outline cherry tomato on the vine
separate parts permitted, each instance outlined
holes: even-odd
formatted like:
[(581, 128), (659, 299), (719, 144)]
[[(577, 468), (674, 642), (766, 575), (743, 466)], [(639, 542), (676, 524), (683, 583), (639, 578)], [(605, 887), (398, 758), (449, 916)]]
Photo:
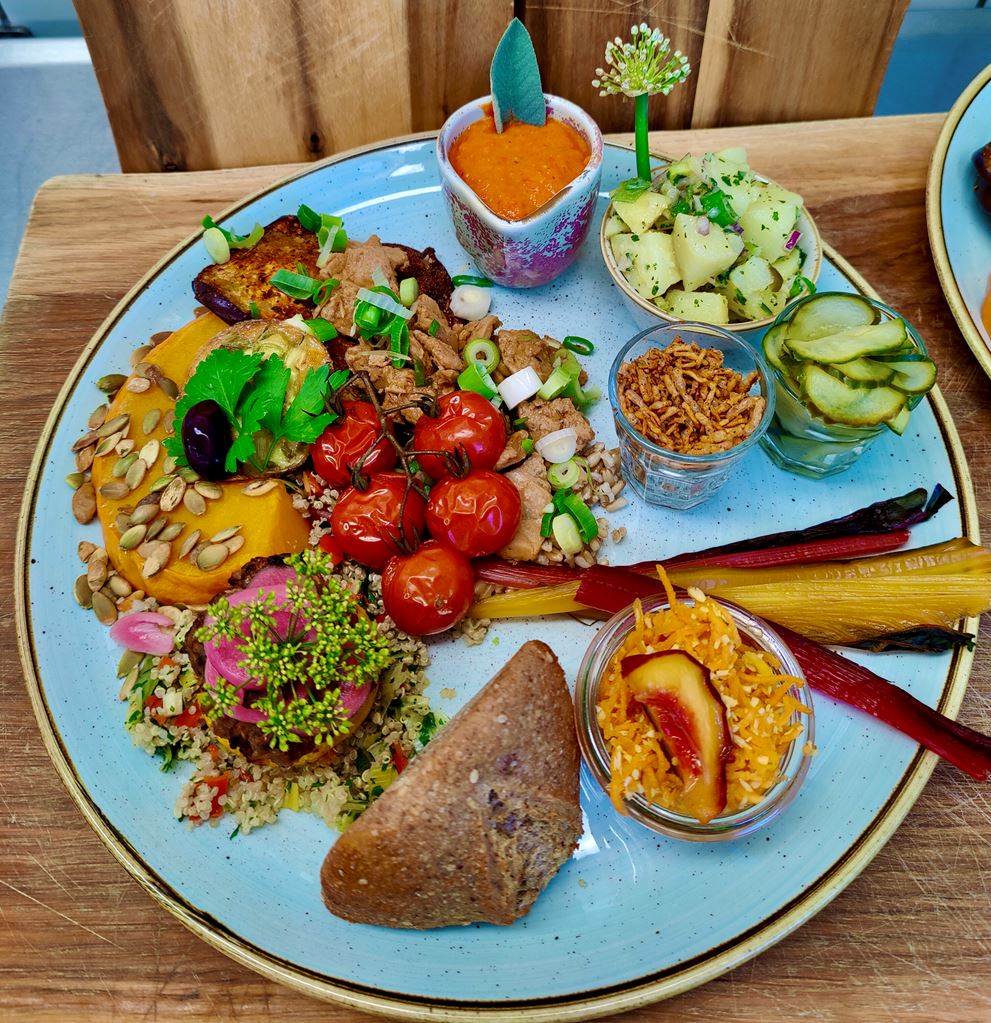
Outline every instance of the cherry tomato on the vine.
[(384, 608), (402, 631), (419, 636), (442, 632), (456, 625), (466, 614), (472, 602), (474, 593), (474, 575), (469, 561), (458, 552), (431, 540), (422, 544), (412, 555), (391, 557), (383, 572), (382, 591)]
[(390, 557), (400, 552), (400, 541), (414, 546), (424, 531), (426, 502), (415, 489), (409, 489), (401, 530), (400, 513), (404, 496), (408, 488), (408, 478), (402, 473), (386, 472), (373, 476), (366, 491), (351, 486), (339, 497), (331, 516), (332, 532), (339, 548), (346, 556), (375, 571), (381, 571)]
[[(424, 414), (417, 422), (414, 429), (414, 446), (416, 450), (438, 450), (456, 454), (462, 448), (474, 469), (492, 469), (506, 445), (507, 434), (504, 416), (487, 399), (473, 391), (455, 391), (438, 398), (440, 416), (434, 417)], [(417, 458), (424, 471), (434, 479), (441, 479), (451, 474), (446, 459), (432, 455), (421, 455)]]
[(443, 545), (454, 548), (470, 558), (493, 554), (509, 543), (518, 528), (521, 517), (521, 496), (515, 485), (503, 475), (487, 470), (473, 470), (462, 478), (450, 477), (439, 482), (432, 488), (427, 505), (426, 523), (431, 536)]
[(396, 453), (389, 441), (384, 438), (375, 443), (382, 431), (373, 405), (369, 402), (345, 400), (343, 404), (344, 416), (327, 427), (310, 449), (316, 471), (324, 481), (336, 488), (346, 487), (352, 483), (351, 470), (366, 453), (373, 449), (362, 464), (362, 471), (369, 476), (393, 469), (397, 459)]

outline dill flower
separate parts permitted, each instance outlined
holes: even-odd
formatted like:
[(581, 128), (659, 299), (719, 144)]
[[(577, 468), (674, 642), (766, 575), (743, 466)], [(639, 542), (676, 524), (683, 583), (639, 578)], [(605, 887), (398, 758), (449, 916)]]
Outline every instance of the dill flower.
[[(350, 729), (350, 721), (339, 695), (343, 684), (359, 689), (376, 680), (392, 659), (387, 643), (351, 592), (333, 575), (330, 557), (321, 551), (310, 550), (286, 558), (287, 566), (295, 569), (295, 577), (287, 581), (285, 598), (280, 600), (270, 591), (255, 600), (233, 606), (223, 597), (209, 607), (210, 622), (199, 629), (196, 637), (205, 643), (221, 637), (237, 645), (241, 654), (239, 666), (249, 677), (265, 684), (261, 690), (251, 690), (250, 709), (264, 715), (257, 725), (272, 747), (286, 752), (291, 744), (308, 735), (318, 745), (330, 742)], [(211, 722), (244, 704), (247, 693), (221, 676), (206, 693), (207, 717)]]

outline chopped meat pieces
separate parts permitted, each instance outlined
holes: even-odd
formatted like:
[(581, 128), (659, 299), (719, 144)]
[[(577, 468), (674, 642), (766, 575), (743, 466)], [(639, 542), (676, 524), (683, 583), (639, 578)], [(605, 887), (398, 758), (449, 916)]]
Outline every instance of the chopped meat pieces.
[(526, 330), (511, 330), (501, 329), (495, 339), (502, 357), (498, 370), (504, 377), (530, 366), (535, 370), (542, 381), (546, 380), (554, 370), (554, 358), (559, 354), (560, 349), (556, 342), (542, 338), (532, 331)]
[(432, 323), (436, 322), (437, 326), (434, 337), (456, 351), (460, 351), (457, 334), (451, 327), (446, 317), (435, 300), (426, 294), (421, 293), (413, 307), (414, 316), (410, 321), (410, 330), (419, 330), (429, 335)]
[(534, 560), (540, 551), (543, 540), (540, 534), (540, 527), (544, 509), (551, 502), (552, 492), (547, 480), (543, 459), (539, 455), (534, 455), (521, 465), (505, 474), (507, 479), (511, 480), (520, 493), (522, 505), (521, 521), (514, 537), (499, 553), (501, 557), (513, 560), (528, 561)]
[(382, 271), (390, 288), (396, 290), (398, 286), (396, 270), (407, 264), (408, 256), (401, 248), (383, 245), (376, 235), (371, 235), (365, 242), (350, 242), (344, 252), (332, 255), (324, 268), (324, 276), (340, 281), (316, 314), (330, 321), (341, 334), (351, 336), (353, 332), (353, 320), (358, 291), (362, 288), (370, 288), (375, 285), (371, 275), (376, 268)]
[(501, 471), (522, 461), (527, 455), (522, 443), (529, 437), (525, 430), (516, 430), (509, 437), (505, 447), (494, 466), (494, 471)]
[(594, 440), (594, 431), (584, 416), (569, 398), (558, 398), (548, 401), (537, 398), (520, 403), (515, 414), (524, 421), (534, 441), (540, 441), (543, 437), (562, 429), (575, 428), (577, 437), (577, 451), (581, 451)]
[(470, 341), (477, 339), (491, 339), (495, 331), (500, 327), (501, 323), (498, 317), (491, 313), (479, 320), (472, 321), (460, 327), (457, 332), (457, 347), (460, 352)]

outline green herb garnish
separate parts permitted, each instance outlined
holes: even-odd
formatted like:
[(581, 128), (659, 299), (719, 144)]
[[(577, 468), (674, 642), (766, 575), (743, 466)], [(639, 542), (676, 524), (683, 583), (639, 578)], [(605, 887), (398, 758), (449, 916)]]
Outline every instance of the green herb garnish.
[[(196, 631), (201, 643), (223, 638), (237, 645), (242, 655), (239, 666), (253, 678), (265, 683), (264, 689), (253, 691), (252, 708), (267, 715), (257, 726), (272, 747), (284, 752), (304, 734), (318, 745), (329, 743), (350, 729), (350, 721), (340, 701), (340, 685), (346, 682), (359, 689), (377, 679), (393, 658), (388, 643), (351, 593), (334, 575), (330, 557), (317, 549), (286, 557), (286, 565), (296, 572), (286, 584), (286, 597), (280, 601), (273, 592), (264, 592), (251, 601), (232, 607), (225, 597), (210, 605), (208, 623)], [(222, 677), (205, 690), (208, 721), (227, 714), (243, 699), (236, 688)], [(288, 619), (277, 625), (276, 615)]]
[(201, 223), (205, 230), (216, 229), (224, 236), (230, 248), (235, 249), (250, 249), (260, 241), (264, 233), (264, 229), (261, 224), (256, 223), (248, 235), (240, 235), (221, 227), (209, 215), (204, 217)]
[[(339, 281), (333, 278), (322, 280), (314, 279), (303, 272), (295, 272), (281, 268), (270, 278), (269, 283), (279, 290), (295, 299), (312, 301), (316, 305), (320, 305), (328, 298), (331, 291), (339, 285)], [(305, 269), (299, 264), (300, 271)]]

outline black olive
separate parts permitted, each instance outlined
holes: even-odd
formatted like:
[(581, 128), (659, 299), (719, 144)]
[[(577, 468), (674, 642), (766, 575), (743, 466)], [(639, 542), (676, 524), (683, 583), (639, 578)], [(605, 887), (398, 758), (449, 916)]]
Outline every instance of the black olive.
[(183, 419), (181, 430), (181, 440), (190, 467), (206, 480), (221, 480), (230, 475), (225, 468), (225, 460), (233, 442), (231, 427), (226, 414), (216, 401), (208, 398), (192, 406)]

